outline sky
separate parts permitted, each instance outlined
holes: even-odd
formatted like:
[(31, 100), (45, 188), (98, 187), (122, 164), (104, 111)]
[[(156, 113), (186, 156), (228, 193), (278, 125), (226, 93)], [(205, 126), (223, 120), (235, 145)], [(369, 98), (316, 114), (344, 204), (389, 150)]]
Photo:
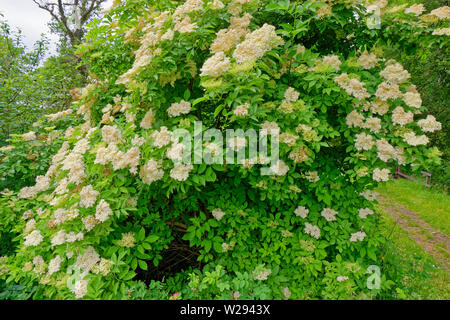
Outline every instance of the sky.
[[(47, 25), (51, 18), (50, 14), (44, 10), (40, 9), (32, 0), (0, 0), (0, 12), (4, 15), (3, 19), (8, 21), (9, 25), (14, 28), (20, 28), (22, 31), (24, 43), (31, 49), (34, 43), (40, 39), (42, 33), (46, 33), (51, 42), (50, 49), (50, 53), (54, 53), (56, 49), (56, 43), (58, 39), (57, 35), (52, 35)], [(113, 0), (110, 0), (103, 6), (108, 7)]]

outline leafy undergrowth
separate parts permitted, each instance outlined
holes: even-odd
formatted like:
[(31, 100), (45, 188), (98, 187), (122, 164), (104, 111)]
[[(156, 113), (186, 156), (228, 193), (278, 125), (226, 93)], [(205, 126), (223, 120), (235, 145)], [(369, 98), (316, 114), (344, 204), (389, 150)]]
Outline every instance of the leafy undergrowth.
[(432, 226), (447, 235), (450, 235), (450, 196), (438, 190), (430, 189), (420, 183), (407, 180), (400, 179), (398, 180), (394, 180), (379, 188), (378, 191), (406, 207), (408, 209), (417, 213), (419, 217), (427, 222)]

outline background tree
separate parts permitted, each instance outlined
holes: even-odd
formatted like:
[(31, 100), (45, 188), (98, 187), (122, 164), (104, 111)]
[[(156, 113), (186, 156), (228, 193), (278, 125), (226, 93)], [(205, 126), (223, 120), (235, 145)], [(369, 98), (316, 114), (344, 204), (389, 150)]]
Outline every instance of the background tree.
[(42, 79), (36, 76), (36, 72), (44, 56), (48, 40), (44, 37), (36, 43), (31, 51), (28, 51), (24, 45), (22, 35), (20, 29), (16, 32), (11, 29), (7, 22), (0, 20), (0, 145), (4, 144), (6, 140), (12, 132), (21, 132), (32, 124), (42, 111), (41, 98)]
[(94, 14), (96, 14), (106, 0), (77, 0), (67, 1), (59, 0), (55, 1), (33, 0), (40, 8), (50, 13), (52, 17), (59, 25), (64, 32), (65, 36), (67, 36), (72, 46), (74, 46), (81, 43), (84, 33), (84, 26)]

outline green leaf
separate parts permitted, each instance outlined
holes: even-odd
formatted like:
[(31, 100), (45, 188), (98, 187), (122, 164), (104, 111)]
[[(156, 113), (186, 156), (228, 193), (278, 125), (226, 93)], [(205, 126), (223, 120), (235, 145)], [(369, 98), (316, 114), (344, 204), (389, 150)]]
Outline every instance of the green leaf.
[(147, 238), (147, 242), (152, 243), (156, 242), (159, 238), (159, 236), (157, 235), (151, 234), (153, 235), (149, 235)]
[(139, 231), (136, 237), (137, 242), (138, 241), (140, 241), (144, 240), (145, 236), (145, 229), (142, 227)]
[(147, 263), (145, 261), (141, 260), (139, 260), (139, 267), (143, 270), (147, 270), (148, 268)]
[(188, 101), (191, 95), (191, 93), (189, 89), (186, 89), (184, 93), (184, 100), (187, 101)]
[(212, 245), (212, 241), (208, 239), (203, 241), (205, 251), (208, 252), (210, 251)]

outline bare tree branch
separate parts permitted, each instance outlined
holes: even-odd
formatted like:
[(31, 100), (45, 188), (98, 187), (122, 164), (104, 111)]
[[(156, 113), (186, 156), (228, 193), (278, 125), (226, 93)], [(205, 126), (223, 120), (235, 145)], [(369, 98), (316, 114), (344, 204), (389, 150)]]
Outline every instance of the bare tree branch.
[[(66, 0), (68, 1), (60, 0), (53, 1), (45, 0), (33, 0), (34, 3), (40, 8), (50, 13), (50, 14), (62, 27), (64, 32), (69, 39), (71, 44), (74, 45), (81, 43), (84, 34), (83, 27), (88, 21), (101, 7), (101, 5), (107, 0)], [(71, 17), (71, 15), (76, 12), (79, 14), (79, 25), (71, 28), (69, 21)]]

